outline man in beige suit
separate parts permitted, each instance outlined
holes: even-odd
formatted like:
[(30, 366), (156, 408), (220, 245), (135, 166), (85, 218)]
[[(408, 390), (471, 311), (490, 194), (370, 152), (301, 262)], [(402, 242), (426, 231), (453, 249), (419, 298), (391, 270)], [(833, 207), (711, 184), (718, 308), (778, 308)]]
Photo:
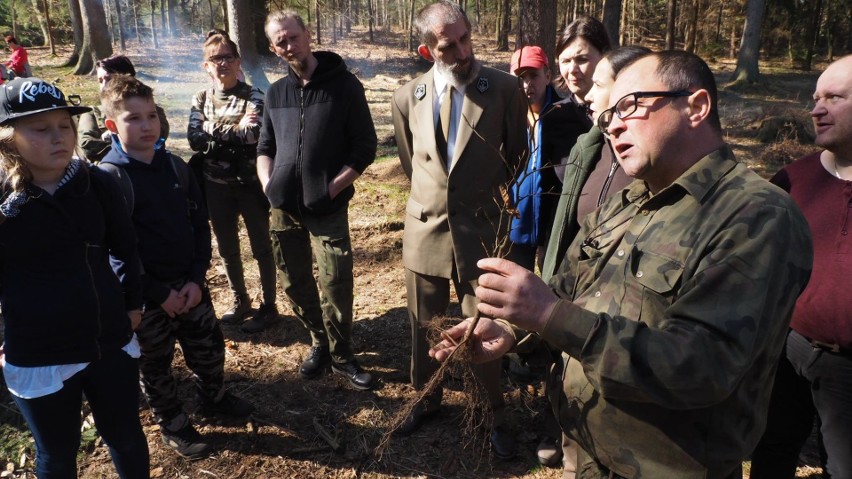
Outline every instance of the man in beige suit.
[[(421, 43), (417, 52), (434, 64), (433, 68), (396, 91), (392, 103), (394, 127), (401, 163), (412, 184), (406, 211), (403, 251), (409, 312), (412, 329), (411, 379), (415, 388), (422, 388), (439, 365), (428, 356), (426, 331), (433, 317), (445, 314), (450, 300), (449, 282), (453, 282), (464, 316), (473, 316), (477, 300), (474, 293), (480, 271), (476, 266), (477, 261), (492, 254), (497, 239), (508, 238), (509, 219), (500, 199), (500, 187), (509, 185), (521, 162), (526, 159), (526, 101), (516, 79), (509, 74), (480, 65), (473, 55), (469, 22), (462, 10), (452, 2), (440, 1), (422, 8), (415, 20)], [(491, 437), (492, 450), (498, 458), (511, 458), (515, 451), (514, 440), (503, 426), (503, 400), (500, 384), (500, 363), (496, 361), (482, 366), (478, 373), (487, 390), (494, 412), (494, 426)], [(400, 429), (401, 434), (409, 434), (440, 409), (441, 390), (418, 405)]]

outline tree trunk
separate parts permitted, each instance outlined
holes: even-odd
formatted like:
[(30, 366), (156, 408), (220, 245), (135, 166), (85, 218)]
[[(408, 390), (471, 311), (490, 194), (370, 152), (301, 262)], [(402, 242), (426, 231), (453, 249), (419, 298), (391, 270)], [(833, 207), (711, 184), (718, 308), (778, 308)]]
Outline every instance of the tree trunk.
[(167, 9), (167, 0), (160, 0), (159, 4), (160, 10), (161, 35), (164, 40), (168, 35), (168, 29), (167, 24), (168, 26)]
[(734, 82), (739, 83), (743, 82), (754, 83), (758, 81), (759, 77), (759, 66), (760, 36), (764, 12), (765, 0), (748, 0), (745, 24), (740, 49), (738, 56), (736, 69), (733, 74)]
[(252, 30), (254, 37), (255, 50), (259, 56), (271, 55), (269, 48), (270, 43), (265, 34), (264, 27), (265, 20), (269, 13), (269, 8), (265, 0), (252, 0), (250, 3), (251, 7), (250, 12), (252, 20)]
[(677, 0), (668, 0), (667, 5), (667, 16), (665, 46), (666, 51), (675, 49), (676, 25)]
[(155, 23), (156, 17), (156, 0), (151, 0), (151, 27), (152, 39), (155, 50), (159, 48), (159, 46), (156, 31)]
[(321, 22), (320, 7), (319, 0), (314, 0), (315, 17), (315, 26), (316, 24), (315, 33), (315, 38), (318, 46), (322, 44), (321, 29)]
[(83, 75), (93, 73), (95, 61), (108, 57), (113, 53), (107, 26), (103, 0), (80, 0), (80, 9), (83, 28), (83, 41), (77, 65), (72, 73), (76, 75)]
[(691, 0), (688, 4), (688, 19), (686, 29), (685, 45), (684, 49), (693, 54), (696, 50), (698, 31), (698, 17), (700, 12), (701, 4), (700, 0)]
[(48, 0), (44, 0), (44, 8), (45, 16), (48, 32), (48, 41), (51, 53), (52, 56), (56, 56), (56, 52), (55, 45), (53, 38), (53, 32), (51, 24), (49, 5), (47, 1)]
[(228, 11), (226, 5), (225, 0), (220, 0), (220, 5), (223, 18), (223, 23), (225, 31), (229, 31), (229, 24), (230, 26)]
[(168, 17), (169, 35), (171, 38), (175, 38), (179, 35), (177, 21), (177, 7), (176, 0), (168, 0)]
[(137, 41), (141, 46), (142, 42), (142, 31), (139, 19), (137, 5), (135, 0), (129, 0), (132, 7), (134, 19), (136, 34)]
[(612, 48), (616, 48), (620, 45), (619, 41), (620, 37), (619, 33), (620, 21), (622, 9), (622, 0), (605, 0), (603, 10), (603, 18), (602, 22), (604, 25), (608, 34)]
[(419, 43), (419, 38), (415, 41), (414, 37), (415, 33), (413, 30), (413, 24), (415, 5), (415, 0), (411, 0), (410, 2), (408, 24), (407, 32), (408, 31), (407, 51), (415, 51), (416, 47)]
[(813, 58), (817, 40), (819, 36), (820, 23), (822, 15), (822, 0), (816, 0), (816, 4), (814, 10), (811, 21), (808, 24), (808, 30), (806, 35), (807, 49), (804, 61), (803, 68), (806, 71), (811, 71)]
[(213, 0), (208, 0), (209, 11), (210, 19), (210, 27), (209, 27), (211, 30), (215, 28), (215, 12), (213, 6)]
[(731, 26), (731, 31), (729, 43), (729, 47), (728, 58), (734, 58), (737, 53), (736, 47), (737, 33), (736, 23), (732, 21)]
[(49, 46), (49, 36), (48, 27), (42, 12), (42, 7), (39, 0), (31, 0), (32, 5), (40, 28), (42, 32), (43, 38), (43, 42), (42, 46)]
[(269, 88), (270, 83), (260, 64), (256, 47), (253, 23), (251, 19), (252, 4), (244, 0), (227, 0), (230, 28), (230, 37), (238, 46), (241, 59), (242, 68), (249, 83), (265, 91)]
[(497, 0), (501, 2), (498, 36), (497, 47), (497, 51), (509, 51), (509, 33), (511, 29), (511, 4), (510, 0)]
[(114, 45), (116, 40), (115, 27), (113, 22), (112, 13), (111, 13), (109, 0), (106, 0), (104, 4), (105, 12), (109, 33), (111, 45)]
[(516, 48), (528, 45), (536, 45), (541, 47), (549, 60), (549, 65), (554, 65), (554, 56), (556, 32), (556, 3), (552, 0), (521, 0), (519, 15), (519, 34), (517, 41)]
[(124, 20), (122, 16), (122, 13), (120, 4), (120, 0), (115, 0), (115, 7), (119, 33), (121, 49), (122, 51), (126, 51), (126, 41), (124, 27)]
[(74, 47), (70, 56), (61, 66), (66, 67), (76, 65), (79, 59), (81, 47), (83, 43), (83, 29), (79, 0), (67, 0), (69, 11), (69, 15), (72, 28)]
[(372, 4), (372, 0), (367, 0), (368, 20), (369, 43), (374, 43), (374, 16)]
[(12, 35), (17, 38), (18, 37), (17, 28), (16, 2), (16, 0), (11, 0), (11, 11), (12, 31)]

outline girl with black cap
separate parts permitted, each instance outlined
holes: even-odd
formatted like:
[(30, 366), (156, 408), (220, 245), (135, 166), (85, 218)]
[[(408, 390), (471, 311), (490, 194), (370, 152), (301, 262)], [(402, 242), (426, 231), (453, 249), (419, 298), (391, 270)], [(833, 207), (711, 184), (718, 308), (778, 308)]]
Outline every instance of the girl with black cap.
[[(74, 157), (76, 138), (73, 117), (90, 109), (69, 104), (60, 89), (37, 78), (17, 78), (0, 88), (0, 303), (3, 311), (5, 343), (0, 348), (0, 360), (7, 386), (32, 432), (36, 448), (36, 474), (40, 479), (76, 477), (76, 455), (80, 442), (80, 414), (83, 393), (89, 402), (98, 431), (108, 446), (120, 478), (149, 478), (148, 447), (138, 416), (138, 347), (132, 329), (141, 319), (142, 298), (135, 235), (119, 186), (109, 173), (90, 167), (86, 162)], [(110, 265), (110, 254), (122, 263), (114, 272)]]

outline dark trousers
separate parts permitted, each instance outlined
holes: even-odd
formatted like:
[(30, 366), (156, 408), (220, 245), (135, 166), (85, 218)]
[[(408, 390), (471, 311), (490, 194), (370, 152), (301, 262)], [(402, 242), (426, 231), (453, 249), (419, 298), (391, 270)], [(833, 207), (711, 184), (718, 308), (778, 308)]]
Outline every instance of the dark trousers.
[(253, 256), (257, 262), (264, 304), (275, 304), (276, 289), (276, 273), (269, 233), (269, 203), (258, 182), (244, 184), (236, 183), (222, 184), (206, 179), (206, 194), (209, 214), (213, 231), (217, 241), (219, 255), (222, 257), (230, 287), (235, 296), (243, 296), (247, 295), (239, 238), (239, 217), (243, 216)]
[(177, 395), (177, 381), (171, 373), (176, 341), (180, 343), (186, 365), (195, 374), (196, 388), (202, 398), (215, 402), (224, 394), (224, 339), (212, 305), (208, 289), (202, 288), (202, 301), (187, 313), (170, 318), (159, 306), (144, 312), (137, 334), (142, 352), (139, 365), (142, 387), (155, 418), (160, 425), (182, 422), (173, 419), (185, 414)]
[(120, 350), (104, 353), (103, 359), (92, 362), (84, 369), (65, 381), (61, 390), (49, 395), (32, 399), (24, 399), (13, 395), (14, 400), (29, 426), (35, 440), (36, 454), (36, 474), (40, 479), (77, 478), (76, 458), (81, 438), (81, 420), (80, 415), (83, 393), (89, 402), (97, 430), (107, 445), (119, 476), (125, 478), (149, 478), (149, 459), (147, 443), (140, 424), (138, 409), (138, 376), (137, 361)]
[[(405, 275), (411, 331), (411, 380), (415, 390), (423, 388), (440, 365), (437, 361), (429, 357), (428, 352), (430, 347), (427, 335), (429, 327), (434, 317), (446, 315), (450, 300), (450, 279), (420, 274), (406, 269)], [(494, 426), (501, 425), (503, 421), (504, 403), (500, 381), (501, 367), (501, 359), (476, 366), (476, 372), (486, 391), (494, 413)], [(472, 317), (476, 312), (477, 300), (474, 291), (478, 282), (475, 280), (466, 282), (453, 282), (464, 317)], [(429, 400), (440, 401), (440, 396)]]
[[(307, 215), (296, 216), (279, 209), (273, 208), (270, 228), (275, 262), (280, 272), (280, 282), (296, 316), (310, 332), (313, 346), (327, 346), (334, 362), (347, 362), (353, 359), (351, 331), (353, 316), (353, 265), (347, 208), (324, 216)], [(312, 253), (317, 263), (317, 278), (322, 295), (320, 296), (313, 273)]]
[(752, 456), (751, 479), (782, 479), (795, 477), (796, 467), (801, 448), (808, 438), (812, 429), (814, 418), (818, 419), (820, 440), (825, 453), (824, 464), (825, 476), (834, 479), (852, 479), (852, 356), (840, 353), (834, 353), (812, 346), (809, 341), (794, 331), (788, 334), (785, 351), (780, 360), (770, 403), (766, 431)]

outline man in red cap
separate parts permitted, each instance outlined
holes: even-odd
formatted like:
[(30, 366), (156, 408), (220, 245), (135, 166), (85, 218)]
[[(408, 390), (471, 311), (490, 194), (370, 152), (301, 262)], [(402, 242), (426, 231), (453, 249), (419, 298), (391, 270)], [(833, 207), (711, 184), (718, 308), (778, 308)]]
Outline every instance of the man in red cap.
[(524, 46), (513, 53), (509, 72), (520, 78), (528, 103), (528, 132), (530, 156), (525, 171), (514, 186), (514, 200), (520, 216), (513, 219), (510, 236), (513, 243), (513, 254), (517, 254), (518, 263), (531, 270), (535, 267), (537, 252), (539, 259), (543, 258), (543, 249), (547, 242), (546, 235), (550, 232), (561, 186), (564, 164), (578, 136), (588, 131), (591, 125), (586, 115), (573, 103), (561, 99), (550, 84), (551, 74), (545, 52), (539, 46)]

